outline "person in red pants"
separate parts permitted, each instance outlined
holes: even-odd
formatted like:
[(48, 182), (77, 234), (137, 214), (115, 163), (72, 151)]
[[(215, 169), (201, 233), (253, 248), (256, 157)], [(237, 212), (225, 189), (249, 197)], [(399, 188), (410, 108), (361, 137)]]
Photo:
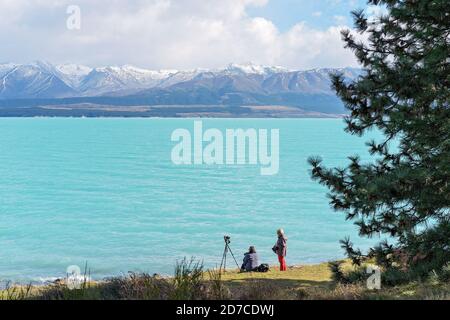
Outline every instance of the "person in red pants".
[(286, 271), (287, 269), (286, 263), (285, 259), (287, 251), (287, 238), (284, 233), (283, 229), (278, 229), (277, 232), (278, 239), (275, 245), (272, 249), (278, 256), (278, 258), (280, 265), (280, 271)]

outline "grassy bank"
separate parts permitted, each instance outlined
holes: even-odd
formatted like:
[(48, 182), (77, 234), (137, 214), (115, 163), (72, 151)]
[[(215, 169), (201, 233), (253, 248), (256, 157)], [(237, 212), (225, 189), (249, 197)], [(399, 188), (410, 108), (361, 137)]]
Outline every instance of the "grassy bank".
[[(383, 286), (381, 290), (368, 290), (364, 282), (348, 285), (338, 284), (332, 280), (332, 274), (327, 263), (321, 264), (290, 267), (287, 272), (280, 272), (275, 268), (266, 273), (240, 273), (236, 271), (229, 271), (224, 274), (220, 274), (216, 271), (204, 271), (201, 264), (184, 260), (176, 266), (174, 276), (169, 278), (160, 277), (156, 275), (140, 274), (131, 274), (126, 277), (117, 277), (94, 283), (83, 283), (79, 289), (71, 290), (63, 283), (59, 283), (41, 287), (11, 287), (0, 292), (0, 298), (5, 300), (22, 299), (41, 299), (45, 300), (84, 299), (188, 299), (227, 299), (246, 300), (285, 299), (293, 300), (298, 299), (308, 300), (313, 299), (336, 299), (340, 300), (377, 299), (450, 299), (450, 284), (432, 279), (420, 282), (413, 282), (393, 287)], [(350, 264), (346, 263), (344, 268), (351, 269)]]
[[(364, 300), (368, 299), (372, 300), (385, 299), (391, 300), (402, 299), (440, 299), (450, 300), (450, 283), (444, 283), (439, 281), (429, 280), (421, 282), (411, 282), (407, 284), (392, 287), (382, 286), (381, 290), (368, 290), (365, 281), (357, 284), (344, 285), (336, 283), (332, 280), (332, 274), (327, 263), (322, 264), (290, 267), (287, 272), (280, 272), (276, 269), (266, 273), (260, 273), (244, 274), (236, 272), (231, 272), (227, 273), (222, 277), (227, 286), (241, 290), (244, 288), (248, 290), (247, 299), (258, 299), (262, 298), (273, 299), (300, 299), (304, 300), (313, 299), (352, 300)], [(349, 271), (352, 269), (350, 263), (345, 263), (344, 268)]]

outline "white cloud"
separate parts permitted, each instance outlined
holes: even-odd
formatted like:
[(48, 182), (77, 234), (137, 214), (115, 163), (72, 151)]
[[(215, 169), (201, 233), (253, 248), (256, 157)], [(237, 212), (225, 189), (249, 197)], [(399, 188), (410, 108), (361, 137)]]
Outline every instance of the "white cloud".
[(332, 27), (325, 30), (320, 30), (309, 27), (302, 22), (285, 32), (280, 32), (272, 22), (264, 18), (247, 16), (246, 9), (250, 6), (264, 6), (268, 0), (136, 0), (128, 1), (112, 0), (108, 1), (102, 0), (95, 1), (81, 0), (76, 2), (81, 8), (82, 22), (80, 31), (70, 31), (66, 29), (66, 8), (74, 1), (58, 0), (1, 0), (0, 5), (0, 39), (2, 46), (0, 61), (23, 62), (38, 59), (46, 59), (53, 62), (71, 62), (91, 65), (130, 64), (152, 68), (172, 68), (187, 69), (199, 67), (221, 67), (231, 62), (238, 62), (252, 61), (256, 63), (280, 65), (291, 68), (300, 69), (319, 67), (338, 67), (356, 64), (351, 51), (344, 50), (339, 32), (342, 27)]
[(282, 59), (289, 65), (299, 65), (300, 68), (317, 67), (331, 67), (350, 66), (355, 65), (355, 60), (352, 52), (343, 48), (343, 44), (340, 33), (342, 27), (331, 27), (324, 31), (320, 31), (313, 29), (302, 23), (295, 26), (287, 33), (281, 37), (283, 55)]
[(347, 23), (347, 18), (344, 16), (340, 15), (337, 15), (333, 16), (333, 18), (336, 24), (341, 26), (345, 26)]

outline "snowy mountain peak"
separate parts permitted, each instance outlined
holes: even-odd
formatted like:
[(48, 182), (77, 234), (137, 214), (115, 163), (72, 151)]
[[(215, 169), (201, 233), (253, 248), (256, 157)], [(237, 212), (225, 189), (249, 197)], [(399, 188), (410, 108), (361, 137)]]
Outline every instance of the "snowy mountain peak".
[(197, 69), (189, 71), (165, 70), (150, 70), (129, 65), (117, 66), (108, 66), (93, 68), (75, 64), (66, 64), (54, 65), (45, 61), (37, 61), (27, 64), (0, 64), (0, 99), (31, 98), (114, 96), (124, 96), (138, 94), (146, 90), (169, 92), (174, 89), (174, 97), (181, 91), (194, 93), (196, 89), (200, 92), (211, 90), (213, 97), (218, 92), (225, 95), (245, 92), (264, 96), (268, 94), (273, 95), (291, 93), (334, 95), (330, 87), (329, 74), (333, 72), (342, 72), (346, 78), (353, 79), (361, 74), (361, 70), (353, 68), (333, 69), (327, 68), (304, 71), (294, 71), (279, 67), (258, 65), (253, 63), (231, 64), (222, 69)]
[(256, 74), (263, 75), (275, 73), (288, 72), (288, 69), (287, 69), (280, 67), (258, 65), (251, 62), (246, 63), (242, 64), (237, 64), (233, 63), (229, 64), (225, 70), (231, 72), (241, 72), (245, 74)]
[(122, 66), (113, 66), (99, 67), (94, 69), (95, 71), (105, 73), (113, 74), (118, 77), (122, 77), (126, 78), (132, 77), (141, 80), (146, 81), (144, 80), (160, 79), (165, 78), (178, 72), (177, 70), (158, 70), (158, 71), (146, 69), (141, 68), (130, 65), (124, 65)]
[(92, 71), (92, 68), (83, 65), (71, 64), (61, 64), (63, 65), (58, 65), (57, 64), (56, 69), (63, 74), (67, 75), (76, 76), (84, 76), (88, 74)]
[(63, 64), (61, 65), (56, 65), (55, 68), (58, 71), (61, 78), (64, 82), (73, 88), (75, 88), (79, 86), (85, 76), (86, 77), (92, 70), (92, 68), (83, 65), (71, 64)]
[(27, 65), (30, 66), (38, 68), (45, 70), (53, 70), (54, 68), (54, 67), (50, 62), (37, 60), (32, 62), (31, 63)]

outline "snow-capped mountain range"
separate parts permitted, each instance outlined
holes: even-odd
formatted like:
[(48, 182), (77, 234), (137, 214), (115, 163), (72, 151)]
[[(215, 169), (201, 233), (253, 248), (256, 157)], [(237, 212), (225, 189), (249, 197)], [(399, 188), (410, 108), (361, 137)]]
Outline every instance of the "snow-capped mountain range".
[(46, 62), (39, 61), (27, 64), (16, 64), (12, 63), (0, 64), (0, 99), (44, 99), (79, 97), (96, 97), (151, 96), (163, 93), (167, 94), (176, 92), (178, 98), (180, 92), (189, 93), (193, 92), (223, 96), (237, 94), (249, 94), (270, 95), (282, 93), (290, 93), (314, 95), (333, 95), (330, 86), (329, 73), (339, 71), (351, 79), (359, 75), (361, 71), (353, 68), (337, 69), (319, 69), (304, 71), (295, 71), (277, 67), (270, 67), (251, 64), (231, 64), (225, 68), (213, 70), (198, 69), (189, 71), (163, 70), (156, 71), (139, 68), (130, 65), (101, 67), (94, 68), (74, 64), (56, 65)]

